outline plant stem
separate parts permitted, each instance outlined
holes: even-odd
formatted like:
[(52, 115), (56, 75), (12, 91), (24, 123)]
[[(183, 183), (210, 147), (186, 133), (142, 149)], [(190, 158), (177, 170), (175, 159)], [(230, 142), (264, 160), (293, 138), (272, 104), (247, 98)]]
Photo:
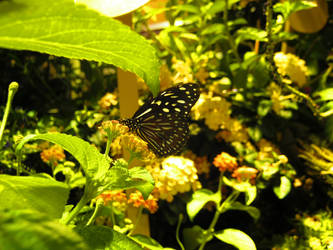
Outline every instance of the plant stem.
[(96, 216), (97, 218), (98, 212), (102, 206), (102, 204), (105, 202), (101, 199), (97, 199), (95, 209), (93, 214), (89, 220), (86, 225), (87, 226), (91, 225), (95, 220)]
[(177, 226), (176, 231), (176, 238), (177, 242), (179, 245), (181, 249), (181, 250), (185, 250), (185, 249), (182, 243), (179, 238), (179, 234), (180, 226), (182, 222), (184, 216), (182, 215), (184, 214), (180, 214), (179, 217)]
[(2, 147), (2, 139), (4, 131), (7, 121), (11, 106), (14, 96), (18, 89), (19, 85), (17, 82), (11, 82), (8, 89), (8, 94), (7, 101), (4, 113), (3, 119), (1, 123), (0, 132), (0, 150)]
[(239, 55), (233, 39), (233, 38), (230, 33), (228, 25), (228, 4), (229, 6), (228, 0), (225, 0), (225, 6), (223, 16), (223, 21), (225, 28), (226, 34), (228, 38), (229, 43), (232, 51), (236, 58), (239, 63), (241, 62), (241, 59)]
[(68, 225), (75, 217), (81, 210), (89, 201), (90, 200), (88, 196), (85, 194), (86, 192), (86, 190), (82, 197), (78, 204), (74, 207), (74, 208), (66, 217), (61, 219), (60, 222), (66, 225)]

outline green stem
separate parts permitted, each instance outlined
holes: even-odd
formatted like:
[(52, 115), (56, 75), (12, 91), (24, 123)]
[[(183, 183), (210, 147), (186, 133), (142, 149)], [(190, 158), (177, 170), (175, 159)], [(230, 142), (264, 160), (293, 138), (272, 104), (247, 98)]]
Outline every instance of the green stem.
[(11, 106), (14, 96), (18, 89), (19, 85), (17, 82), (11, 82), (8, 89), (8, 94), (7, 101), (4, 114), (3, 119), (1, 123), (0, 132), (0, 149), (2, 148), (3, 142), (2, 144), (2, 139), (4, 131), (7, 121)]
[(183, 220), (183, 216), (184, 218), (183, 214), (180, 214), (179, 217), (177, 226), (176, 231), (176, 239), (181, 249), (181, 250), (185, 250), (184, 246), (183, 245), (179, 238), (179, 234), (180, 226)]
[[(217, 204), (217, 207), (212, 221), (209, 227), (206, 231), (207, 235), (208, 233), (209, 235), (205, 237), (203, 242), (202, 243), (199, 248), (199, 250), (203, 250), (206, 244), (210, 239), (211, 238), (210, 235), (214, 233), (214, 229), (216, 224), (217, 224), (219, 217), (224, 211), (225, 206), (231, 203), (237, 199), (239, 195), (239, 191), (233, 190), (233, 191), (228, 197), (226, 200), (219, 204)], [(223, 173), (221, 173), (219, 181), (218, 189), (217, 193), (220, 193), (221, 195), (221, 201), (222, 199), (222, 194), (221, 190), (223, 182)]]
[[(66, 225), (68, 225), (77, 215), (81, 210), (89, 201), (90, 200), (88, 196), (85, 194), (84, 194), (79, 202), (74, 208), (66, 217), (61, 219), (60, 222)], [(86, 191), (84, 192), (86, 193)]]
[(87, 226), (91, 225), (95, 220), (98, 214), (98, 212), (102, 206), (103, 203), (104, 205), (104, 201), (102, 199), (98, 199), (96, 202), (96, 204), (95, 209), (93, 214), (89, 220), (86, 225)]
[(232, 51), (236, 58), (239, 63), (241, 62), (241, 57), (240, 57), (234, 42), (233, 38), (230, 33), (228, 25), (228, 4), (229, 6), (228, 0), (225, 0), (225, 6), (223, 16), (223, 21), (225, 28), (225, 32), (228, 38), (228, 41), (230, 45)]
[(128, 236), (132, 235), (135, 230), (136, 229), (138, 225), (140, 220), (141, 220), (143, 210), (143, 206), (141, 206), (140, 205), (139, 210), (137, 213), (136, 220), (134, 225), (132, 229), (128, 234)]

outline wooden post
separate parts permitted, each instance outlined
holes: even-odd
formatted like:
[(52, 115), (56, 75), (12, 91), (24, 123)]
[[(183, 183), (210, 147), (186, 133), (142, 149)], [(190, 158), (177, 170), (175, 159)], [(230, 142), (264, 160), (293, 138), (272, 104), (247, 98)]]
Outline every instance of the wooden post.
[[(135, 74), (118, 68), (117, 71), (118, 91), (119, 95), (119, 101), (121, 118), (130, 118), (135, 112), (139, 108), (138, 101), (138, 85), (137, 78)], [(140, 234), (150, 236), (149, 215), (144, 213), (141, 217), (140, 221), (135, 230), (132, 234)], [(131, 27), (132, 25), (132, 13), (129, 13), (116, 18), (125, 24)], [(129, 207), (127, 214), (134, 224), (135, 224), (139, 209), (133, 207)], [(129, 159), (128, 153), (124, 153), (124, 158)]]

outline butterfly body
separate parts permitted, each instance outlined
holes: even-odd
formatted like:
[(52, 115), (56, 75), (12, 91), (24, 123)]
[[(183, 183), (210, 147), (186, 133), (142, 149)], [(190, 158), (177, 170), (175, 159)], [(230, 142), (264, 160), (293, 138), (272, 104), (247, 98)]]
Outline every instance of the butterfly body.
[(172, 154), (178, 152), (185, 144), (189, 136), (189, 131), (188, 127), (189, 123), (189, 115), (191, 109), (198, 99), (200, 95), (199, 85), (195, 84), (185, 84), (170, 88), (162, 92), (156, 97), (147, 102), (137, 110), (131, 119), (122, 120), (121, 123), (126, 125), (142, 139), (148, 143), (148, 147), (158, 156), (160, 157)]

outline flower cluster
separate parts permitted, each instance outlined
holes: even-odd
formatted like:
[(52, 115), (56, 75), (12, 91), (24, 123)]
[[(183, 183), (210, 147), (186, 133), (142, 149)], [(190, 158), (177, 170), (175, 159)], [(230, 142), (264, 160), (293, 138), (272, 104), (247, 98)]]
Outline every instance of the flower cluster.
[(250, 167), (244, 166), (242, 166), (238, 168), (232, 173), (232, 177), (236, 178), (239, 182), (243, 182), (248, 180), (251, 182), (253, 182), (257, 175), (258, 171), (257, 169)]
[(146, 201), (144, 199), (140, 191), (136, 190), (129, 195), (128, 203), (130, 204), (132, 203), (134, 207), (140, 207), (142, 206), (148, 210), (151, 214), (155, 213), (158, 209), (158, 205), (157, 198), (155, 198), (151, 193)]
[(106, 206), (111, 205), (121, 211), (125, 211), (127, 208), (127, 197), (125, 193), (121, 190), (113, 191), (109, 190), (111, 191), (106, 191), (99, 195), (96, 199), (101, 199), (104, 201), (104, 205)]
[(101, 128), (108, 136), (112, 140), (119, 136), (120, 135), (122, 135), (128, 132), (129, 128), (127, 126), (123, 125), (117, 120), (113, 120), (109, 121), (104, 121), (101, 126)]
[(130, 152), (130, 154), (135, 155), (135, 157), (142, 159), (152, 159), (155, 157), (153, 153), (148, 149), (147, 143), (142, 140), (138, 137), (133, 134), (127, 134), (121, 137), (121, 143), (124, 148)]
[(193, 82), (194, 80), (193, 74), (190, 61), (188, 60), (184, 61), (173, 58), (172, 61), (173, 68), (176, 73), (173, 78), (173, 82), (175, 83), (188, 82)]
[(185, 157), (190, 159), (195, 162), (194, 163), (194, 164), (197, 170), (198, 175), (206, 174), (204, 175), (207, 177), (208, 177), (210, 172), (210, 164), (208, 161), (207, 156), (201, 156), (203, 157), (196, 156), (193, 152), (189, 151), (187, 151), (184, 155)]
[(221, 128), (225, 123), (225, 121), (229, 119), (229, 115), (228, 111), (232, 105), (223, 98), (219, 96), (213, 96), (208, 94), (202, 93), (199, 99), (192, 109), (195, 120), (201, 119), (205, 119), (205, 123), (209, 128), (213, 130), (217, 130)]
[(292, 54), (284, 54), (283, 52), (279, 52), (274, 54), (274, 61), (277, 67), (279, 73), (283, 76), (287, 76), (300, 87), (302, 87), (306, 84), (307, 80), (308, 70), (305, 64), (305, 61), (296, 56)]
[(107, 110), (112, 106), (114, 106), (118, 104), (117, 96), (115, 94), (107, 92), (98, 102), (98, 104), (103, 110)]
[(225, 152), (222, 152), (222, 153), (218, 155), (214, 158), (213, 165), (217, 167), (220, 171), (221, 172), (229, 171), (230, 172), (234, 171), (238, 166), (237, 159), (234, 157)]
[(165, 159), (164, 159), (162, 163), (151, 167), (150, 171), (155, 181), (156, 192), (159, 196), (159, 198), (172, 202), (173, 198), (176, 194), (190, 191), (191, 189), (196, 190), (201, 188), (201, 184), (198, 180), (197, 170), (194, 165), (194, 161), (181, 157), (171, 156)]
[(58, 145), (54, 145), (47, 149), (44, 149), (40, 154), (40, 156), (43, 162), (48, 163), (49, 163), (55, 166), (57, 165), (59, 161), (61, 161), (65, 160), (66, 157), (63, 149)]

